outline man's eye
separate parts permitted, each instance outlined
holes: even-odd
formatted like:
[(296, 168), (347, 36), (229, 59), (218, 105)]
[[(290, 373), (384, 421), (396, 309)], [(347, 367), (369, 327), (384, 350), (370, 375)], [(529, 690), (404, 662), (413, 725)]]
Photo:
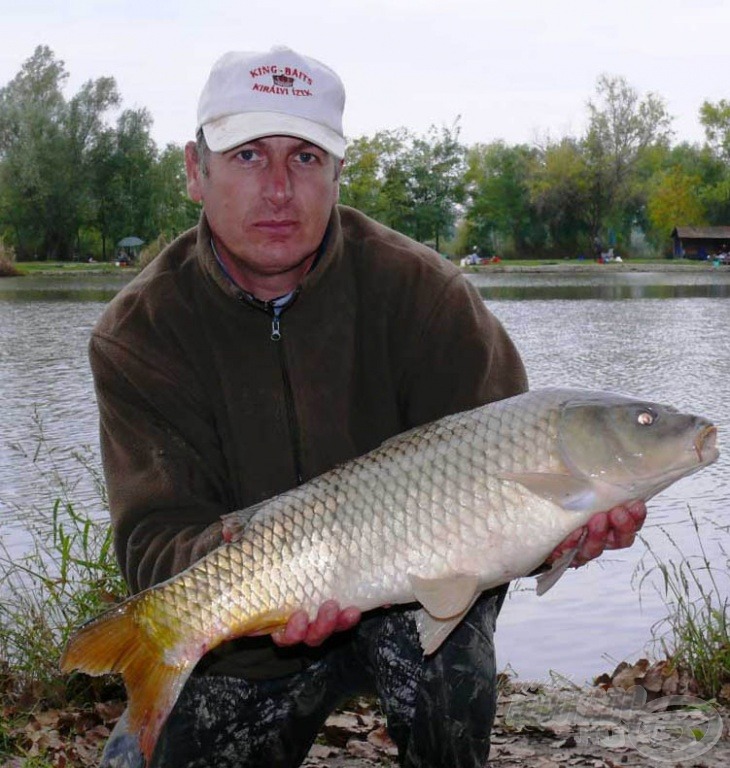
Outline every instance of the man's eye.
[(305, 164), (309, 164), (313, 163), (317, 160), (317, 156), (313, 153), (309, 152), (300, 152), (298, 156), (299, 162)]
[(241, 160), (249, 162), (255, 159), (256, 155), (255, 150), (249, 149), (246, 149), (239, 151), (238, 156)]

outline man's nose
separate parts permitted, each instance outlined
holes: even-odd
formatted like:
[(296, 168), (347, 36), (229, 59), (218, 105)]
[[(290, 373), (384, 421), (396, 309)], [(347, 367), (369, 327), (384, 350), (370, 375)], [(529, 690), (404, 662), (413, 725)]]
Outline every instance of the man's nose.
[(290, 170), (285, 162), (273, 161), (266, 170), (266, 177), (264, 191), (264, 196), (271, 202), (279, 205), (290, 200), (293, 193), (293, 188), (291, 174)]

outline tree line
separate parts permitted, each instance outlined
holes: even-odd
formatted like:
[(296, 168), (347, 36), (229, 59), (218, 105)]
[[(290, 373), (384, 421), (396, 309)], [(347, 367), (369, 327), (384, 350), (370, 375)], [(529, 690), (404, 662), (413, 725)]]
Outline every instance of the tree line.
[(183, 148), (170, 144), (160, 151), (150, 135), (153, 120), (145, 108), (121, 110), (113, 126), (107, 123), (107, 114), (121, 105), (121, 97), (112, 76), (86, 82), (68, 101), (62, 93), (69, 73), (47, 46), (39, 46), (13, 79), (0, 90), (0, 235), (6, 246), (12, 247), (18, 259), (64, 260), (114, 257), (116, 243), (126, 236), (137, 236), (149, 243), (161, 234), (168, 238), (186, 229), (198, 218), (197, 206), (188, 200), (185, 189)]
[[(662, 98), (656, 94), (640, 95), (623, 77), (602, 75), (587, 106), (587, 127), (581, 136), (548, 137), (532, 144), (510, 145), (502, 141), (463, 145), (458, 118), (451, 126), (433, 127), (423, 136), (401, 127), (349, 140), (341, 184), (341, 201), (439, 250), (459, 255), (475, 249), (485, 255), (532, 257), (589, 254), (597, 245), (629, 251), (645, 248), (657, 253), (667, 248), (672, 227), (730, 224), (730, 101), (704, 102), (698, 115), (706, 133), (703, 144), (673, 143), (672, 119)], [(109, 259), (121, 237), (134, 235), (149, 243), (162, 235), (167, 241), (196, 223), (200, 209), (186, 195), (183, 148), (172, 143), (160, 150), (151, 137), (152, 117), (146, 108), (120, 110), (121, 97), (112, 76), (88, 81), (68, 100), (63, 93), (69, 73), (47, 46), (38, 46), (15, 77), (0, 90), (0, 240), (21, 259)], [(112, 124), (108, 115), (120, 112)]]

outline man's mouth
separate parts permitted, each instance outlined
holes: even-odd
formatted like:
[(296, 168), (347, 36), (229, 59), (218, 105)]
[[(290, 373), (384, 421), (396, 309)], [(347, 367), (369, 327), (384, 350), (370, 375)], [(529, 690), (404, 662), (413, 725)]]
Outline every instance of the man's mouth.
[(256, 228), (263, 230), (268, 230), (276, 232), (283, 232), (291, 229), (297, 225), (296, 220), (288, 219), (282, 219), (280, 220), (272, 219), (270, 220), (264, 220), (260, 221), (255, 224)]

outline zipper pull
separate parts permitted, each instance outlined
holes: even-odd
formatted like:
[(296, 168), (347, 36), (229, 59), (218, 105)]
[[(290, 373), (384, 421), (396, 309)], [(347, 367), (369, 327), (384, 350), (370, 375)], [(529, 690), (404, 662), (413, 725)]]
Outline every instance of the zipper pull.
[(272, 320), (271, 335), (270, 337), (272, 341), (279, 341), (281, 338), (280, 325), (279, 314), (274, 313)]

